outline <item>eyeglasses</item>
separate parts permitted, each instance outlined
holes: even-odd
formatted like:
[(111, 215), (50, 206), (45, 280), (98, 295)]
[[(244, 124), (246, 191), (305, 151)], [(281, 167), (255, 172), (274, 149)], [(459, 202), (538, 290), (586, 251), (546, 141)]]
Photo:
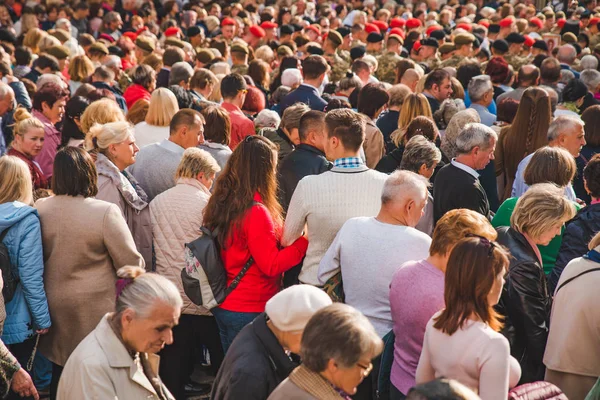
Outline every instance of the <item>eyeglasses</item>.
[(471, 238), (477, 238), (480, 240), (480, 244), (484, 245), (488, 250), (488, 257), (492, 257), (493, 252), (496, 246), (495, 242), (490, 241), (486, 238), (475, 234), (467, 234), (466, 237)]
[(247, 94), (248, 92), (248, 90), (246, 89), (241, 89), (238, 91), (244, 93), (242, 94)]
[(356, 365), (365, 371), (363, 371), (363, 376), (366, 377), (369, 375), (373, 368), (373, 364), (371, 363), (370, 363), (366, 366), (362, 364), (359, 362), (357, 362)]

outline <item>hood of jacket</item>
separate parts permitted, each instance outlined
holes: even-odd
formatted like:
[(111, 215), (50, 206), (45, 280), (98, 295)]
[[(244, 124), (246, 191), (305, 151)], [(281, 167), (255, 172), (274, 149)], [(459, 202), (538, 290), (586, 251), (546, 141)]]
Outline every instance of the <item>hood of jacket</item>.
[(9, 228), (18, 223), (30, 214), (37, 214), (37, 210), (35, 208), (20, 202), (17, 201), (13, 202), (0, 204), (0, 232), (5, 230)]
[(136, 210), (140, 211), (147, 207), (149, 198), (137, 181), (132, 175), (125, 171), (121, 172), (114, 163), (110, 161), (107, 157), (98, 152), (96, 164), (97, 173), (106, 177), (115, 185), (127, 203)]

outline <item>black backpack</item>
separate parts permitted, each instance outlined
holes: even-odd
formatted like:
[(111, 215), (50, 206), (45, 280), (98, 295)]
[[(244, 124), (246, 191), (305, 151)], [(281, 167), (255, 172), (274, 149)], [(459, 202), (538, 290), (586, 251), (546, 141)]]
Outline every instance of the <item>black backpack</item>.
[(18, 280), (13, 277), (12, 270), (9, 253), (7, 248), (3, 241), (7, 233), (10, 228), (6, 228), (0, 235), (0, 268), (2, 275), (4, 283), (2, 290), (2, 294), (4, 299), (5, 304), (11, 301), (15, 293)]

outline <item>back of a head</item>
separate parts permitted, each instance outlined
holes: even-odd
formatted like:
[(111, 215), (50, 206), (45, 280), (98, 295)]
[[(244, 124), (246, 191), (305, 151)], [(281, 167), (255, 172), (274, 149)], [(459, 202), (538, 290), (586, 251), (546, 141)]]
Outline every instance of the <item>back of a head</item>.
[(281, 84), (291, 88), (296, 86), (302, 83), (302, 73), (299, 69), (295, 68), (288, 68), (282, 73), (281, 80)]
[(103, 82), (111, 82), (115, 79), (115, 75), (113, 71), (107, 67), (105, 66), (100, 66), (95, 69), (93, 76), (94, 78), (99, 80)]
[(193, 69), (186, 61), (176, 62), (176, 63), (172, 65), (171, 70), (169, 76), (169, 85), (179, 85), (182, 81), (186, 84), (190, 82), (190, 80), (194, 74)]
[(583, 172), (583, 177), (587, 185), (587, 188), (591, 197), (596, 199), (600, 197), (600, 155), (596, 154), (590, 159)]
[(96, 124), (91, 127), (86, 135), (85, 144), (86, 150), (90, 151), (93, 150), (97, 150), (101, 153), (105, 153), (109, 146), (113, 144), (119, 144), (126, 140), (130, 135), (133, 136), (133, 129), (130, 123), (126, 121), (109, 122), (102, 125)]
[(466, 109), (456, 113), (450, 120), (446, 129), (445, 134), (442, 138), (441, 148), (445, 155), (450, 159), (454, 158), (458, 153), (456, 142), (457, 138), (467, 124), (474, 123), (480, 123), (481, 121), (478, 113), (473, 109)]
[(406, 398), (408, 400), (479, 400), (480, 398), (470, 389), (459, 382), (454, 380), (438, 379), (433, 381), (418, 385), (412, 388), (409, 392)]
[(388, 103), (389, 97), (384, 85), (381, 83), (369, 83), (360, 90), (358, 97), (358, 112), (362, 113), (371, 118), (375, 117), (378, 110), (379, 110)]
[(400, 169), (419, 173), (423, 164), (428, 169), (432, 168), (433, 166), (441, 161), (441, 153), (435, 144), (422, 135), (416, 135), (407, 141), (400, 165)]
[(489, 149), (492, 140), (497, 140), (497, 135), (494, 130), (480, 123), (472, 123), (465, 126), (456, 139), (456, 147), (458, 154), (469, 154), (476, 146), (484, 150)]
[(325, 120), (328, 136), (329, 138), (336, 137), (340, 140), (344, 148), (349, 151), (359, 151), (365, 139), (365, 120), (359, 116), (356, 112), (348, 109), (337, 109), (327, 113)]
[(389, 101), (388, 103), (389, 107), (401, 107), (404, 102), (405, 98), (412, 92), (409, 87), (403, 84), (397, 84), (388, 89)]
[(148, 65), (144, 64), (140, 64), (134, 68), (130, 76), (134, 84), (140, 85), (147, 89), (149, 88), (152, 81), (152, 79), (155, 75), (155, 71)]
[(204, 122), (204, 118), (198, 111), (191, 109), (183, 109), (177, 111), (170, 120), (169, 125), (170, 136), (171, 135), (175, 134), (182, 125), (187, 127), (190, 131), (191, 130)]
[(406, 170), (396, 170), (388, 177), (384, 185), (381, 197), (382, 206), (393, 202), (400, 203), (411, 200), (418, 204), (422, 203), (427, 197), (429, 183), (427, 179), (415, 172)]
[(574, 62), (577, 56), (577, 52), (575, 48), (571, 45), (569, 44), (565, 44), (559, 48), (557, 55), (557, 58), (560, 63), (571, 64)]
[(416, 116), (408, 125), (403, 139), (407, 142), (414, 137), (420, 135), (424, 137), (431, 142), (435, 142), (439, 134), (437, 127), (431, 118), (423, 116)]
[(588, 89), (586, 85), (579, 79), (575, 78), (575, 79), (570, 80), (563, 90), (563, 99), (562, 99), (564, 103), (571, 102), (575, 102), (583, 97), (588, 93)]
[(174, 65), (175, 63), (185, 61), (185, 54), (182, 49), (175, 47), (168, 47), (163, 54), (163, 62), (165, 66), (170, 67)]
[(584, 83), (590, 93), (596, 93), (598, 88), (600, 85), (600, 72), (595, 69), (585, 69), (580, 74), (580, 80)]
[(587, 70), (589, 69), (593, 70), (597, 70), (598, 66), (598, 57), (597, 59), (595, 55), (587, 55), (583, 56), (580, 62), (580, 66), (583, 70)]
[(183, 178), (196, 179), (200, 173), (203, 173), (205, 178), (210, 178), (215, 176), (221, 169), (215, 159), (206, 150), (202, 150), (196, 147), (190, 147), (185, 150), (176, 172), (175, 177), (176, 180)]
[(524, 91), (518, 106), (516, 115), (511, 126), (511, 135), (507, 135), (505, 141), (505, 146), (508, 150), (508, 157), (520, 157), (518, 153), (524, 148), (528, 153), (546, 144), (546, 135), (549, 125), (552, 120), (552, 115), (550, 99), (547, 92), (543, 89), (535, 87), (530, 87)]
[(180, 110), (175, 96), (172, 91), (166, 88), (158, 88), (152, 92), (148, 113), (145, 122), (150, 125), (157, 126), (169, 126), (169, 124), (174, 115)]
[(540, 70), (533, 65), (528, 64), (521, 67), (518, 72), (518, 82), (521, 87), (528, 87), (534, 85), (536, 85), (540, 76)]
[(401, 82), (403, 82), (407, 84), (413, 84), (421, 79), (421, 75), (414, 69), (413, 70), (412, 68), (405, 71), (402, 77)]
[(202, 68), (195, 71), (190, 81), (190, 85), (191, 89), (199, 89), (204, 90), (209, 84), (216, 85), (218, 81), (214, 73), (207, 69)]
[(465, 89), (467, 89), (472, 79), (476, 76), (481, 75), (481, 70), (479, 64), (469, 63), (461, 66), (457, 69), (456, 73), (456, 77), (463, 87)]
[(97, 183), (97, 173), (94, 161), (88, 152), (78, 147), (66, 146), (57, 152), (54, 162), (52, 180), (52, 190), (55, 195), (80, 196), (86, 198), (96, 196), (98, 192)]
[(573, 179), (577, 171), (575, 160), (568, 151), (557, 146), (554, 147), (546, 146), (535, 151), (530, 161), (525, 169), (523, 176), (525, 183), (529, 186), (540, 183), (553, 183), (562, 188), (566, 187)]
[(352, 72), (358, 75), (359, 74), (361, 73), (370, 71), (370, 67), (369, 64), (362, 59), (357, 59), (352, 63), (351, 68)]
[(121, 121), (125, 121), (125, 117), (122, 111), (116, 102), (110, 99), (102, 99), (93, 102), (87, 107), (81, 117), (81, 129), (83, 133), (88, 133), (91, 127), (95, 124), (99, 124), (101, 125), (113, 122)]
[(224, 99), (232, 99), (236, 97), (240, 91), (247, 89), (247, 85), (245, 79), (240, 74), (233, 73), (224, 77), (221, 81), (220, 87), (221, 89), (221, 94)]
[(326, 73), (328, 69), (328, 64), (322, 56), (316, 55), (311, 55), (304, 59), (302, 63), (302, 71), (305, 79), (310, 80), (318, 79), (322, 75)]
[(204, 136), (206, 140), (213, 143), (217, 143), (229, 146), (231, 131), (231, 122), (229, 114), (226, 110), (218, 106), (210, 106), (202, 109), (202, 114), (205, 120), (205, 127)]
[(311, 131), (319, 132), (323, 132), (325, 125), (325, 118), (326, 114), (324, 112), (313, 110), (311, 110), (304, 113), (300, 119), (299, 124), (299, 138), (301, 143), (305, 143), (308, 138), (308, 133)]
[(2, 178), (0, 181), (0, 204), (18, 201), (26, 204), (31, 205), (33, 201), (33, 189), (31, 173), (26, 163), (18, 157), (6, 155), (0, 158), (0, 175)]
[(587, 108), (583, 113), (581, 117), (585, 124), (584, 126), (585, 132), (585, 138), (588, 146), (595, 147), (600, 147), (600, 105), (595, 105)]
[(486, 94), (493, 90), (493, 86), (490, 77), (487, 75), (477, 75), (472, 78), (468, 85), (468, 91), (472, 102), (477, 102), (482, 100)]
[(299, 129), (300, 125), (300, 121), (303, 115), (310, 111), (310, 108), (306, 104), (302, 103), (297, 103), (285, 109), (282, 117), (281, 124), (281, 128), (286, 130), (291, 133), (293, 129)]

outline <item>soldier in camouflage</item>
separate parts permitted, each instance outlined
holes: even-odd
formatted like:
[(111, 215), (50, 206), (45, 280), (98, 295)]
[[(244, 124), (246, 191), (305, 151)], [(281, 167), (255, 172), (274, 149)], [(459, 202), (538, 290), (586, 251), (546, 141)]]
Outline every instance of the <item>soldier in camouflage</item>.
[(330, 30), (323, 45), (324, 55), (325, 58), (328, 62), (331, 68), (330, 79), (331, 82), (338, 82), (344, 77), (350, 66), (338, 53), (338, 48), (342, 45), (343, 39), (340, 33), (334, 30)]
[(419, 49), (419, 56), (423, 63), (425, 63), (431, 71), (432, 70), (438, 68), (441, 64), (441, 60), (438, 58), (437, 53), (439, 46), (439, 44), (437, 40), (433, 38), (427, 38), (420, 41), (421, 46)]
[(232, 63), (231, 72), (236, 73), (242, 75), (246, 75), (248, 68), (248, 57), (249, 51), (247, 47), (237, 43), (232, 46), (230, 50)]
[(473, 42), (475, 41), (475, 37), (469, 33), (460, 33), (455, 36), (454, 41), (454, 45), (456, 49), (451, 57), (444, 61), (440, 64), (440, 68), (450, 67), (457, 68), (462, 65), (468, 63), (477, 62), (477, 60), (472, 58), (473, 48)]
[(506, 37), (506, 41), (508, 44), (508, 52), (504, 56), (504, 57), (508, 64), (512, 66), (515, 71), (517, 71), (524, 65), (531, 63), (531, 57), (523, 57), (520, 55), (523, 49), (523, 45), (525, 41), (524, 36), (516, 32), (512, 32)]
[(383, 43), (384, 37), (380, 33), (372, 32), (367, 36), (367, 40), (366, 53), (375, 57), (381, 56), (383, 51)]
[(396, 71), (398, 62), (403, 59), (399, 55), (402, 49), (403, 40), (398, 34), (393, 34), (388, 37), (387, 46), (387, 51), (377, 59), (379, 67), (376, 72), (376, 76), (380, 81), (394, 84), (396, 79), (397, 71)]

